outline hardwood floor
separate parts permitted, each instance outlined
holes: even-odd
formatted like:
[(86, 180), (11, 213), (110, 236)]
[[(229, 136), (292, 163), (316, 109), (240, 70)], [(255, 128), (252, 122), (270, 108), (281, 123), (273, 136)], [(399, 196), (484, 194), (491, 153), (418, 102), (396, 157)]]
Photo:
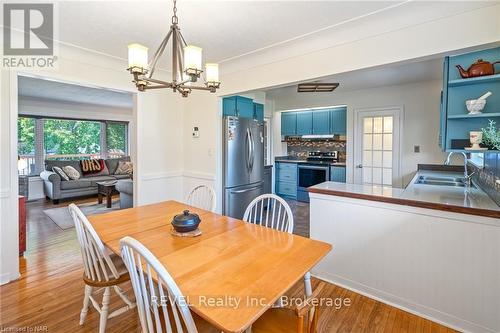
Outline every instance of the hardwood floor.
[[(79, 327), (79, 315), (82, 305), (84, 285), (82, 279), (83, 269), (74, 228), (63, 230), (44, 215), (43, 210), (54, 207), (51, 203), (41, 200), (27, 204), (27, 251), (24, 258), (20, 258), (21, 272), (21, 279), (0, 287), (1, 302), (0, 307), (0, 331), (10, 331), (45, 332), (98, 332), (99, 314), (91, 307), (84, 325)], [(321, 297), (350, 299), (351, 305), (338, 308), (332, 307), (322, 307), (319, 323), (320, 332), (455, 332), (448, 328), (334, 285), (328, 284)], [(108, 320), (107, 332), (140, 332), (140, 325), (135, 311), (130, 311), (122, 315)], [(307, 204), (291, 203), (297, 223), (295, 231), (300, 234), (308, 233), (308, 208)], [(297, 297), (303, 294), (302, 283), (298, 283), (288, 294)], [(119, 299), (115, 295), (110, 302), (112, 308), (121, 306)], [(96, 197), (78, 201), (78, 203), (97, 201)], [(131, 286), (127, 284), (124, 289), (132, 295)], [(66, 206), (69, 202), (63, 203), (57, 206)], [(318, 282), (314, 279), (313, 286)]]

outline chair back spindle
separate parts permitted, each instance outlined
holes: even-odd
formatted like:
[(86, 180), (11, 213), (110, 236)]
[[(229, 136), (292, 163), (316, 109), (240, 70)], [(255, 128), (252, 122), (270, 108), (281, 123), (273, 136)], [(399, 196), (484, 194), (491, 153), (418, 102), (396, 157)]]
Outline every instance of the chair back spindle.
[(243, 219), (248, 222), (275, 229), (276, 230), (292, 233), (294, 225), (293, 215), (289, 206), (285, 200), (273, 194), (263, 194), (252, 201), (246, 209)]
[(130, 277), (135, 295), (143, 333), (163, 332), (198, 333), (186, 300), (173, 279), (162, 264), (158, 260), (147, 248), (138, 241), (128, 236), (120, 240), (122, 258), (129, 272)]
[(83, 261), (85, 275), (87, 279), (100, 282), (107, 281), (111, 279), (118, 279), (120, 276), (114, 264), (106, 250), (104, 245), (98, 236), (93, 227), (81, 210), (74, 204), (70, 204), (68, 208), (75, 224), (75, 227)]
[(205, 185), (201, 185), (196, 187), (192, 190), (188, 196), (187, 203), (192, 206), (213, 212), (215, 212), (216, 204), (216, 196), (215, 192), (212, 187)]

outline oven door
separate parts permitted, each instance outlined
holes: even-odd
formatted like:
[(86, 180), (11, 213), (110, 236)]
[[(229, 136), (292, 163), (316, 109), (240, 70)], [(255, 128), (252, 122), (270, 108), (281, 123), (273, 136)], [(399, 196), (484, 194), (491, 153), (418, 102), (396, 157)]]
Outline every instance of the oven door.
[(298, 200), (300, 201), (309, 202), (309, 196), (307, 190), (307, 188), (329, 180), (329, 166), (305, 165), (298, 165)]

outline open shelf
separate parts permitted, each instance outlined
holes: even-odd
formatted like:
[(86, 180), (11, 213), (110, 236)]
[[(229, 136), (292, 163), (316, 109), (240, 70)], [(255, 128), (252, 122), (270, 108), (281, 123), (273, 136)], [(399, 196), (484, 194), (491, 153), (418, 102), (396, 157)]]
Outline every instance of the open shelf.
[(458, 119), (477, 118), (489, 118), (500, 117), (500, 112), (493, 113), (491, 112), (488, 112), (484, 113), (476, 114), (472, 115), (468, 114), (448, 115), (447, 118), (450, 119)]
[(489, 82), (500, 81), (500, 74), (494, 74), (496, 75), (491, 75), (472, 78), (466, 79), (460, 79), (452, 80), (448, 81), (448, 87), (461, 86), (475, 84), (485, 83)]

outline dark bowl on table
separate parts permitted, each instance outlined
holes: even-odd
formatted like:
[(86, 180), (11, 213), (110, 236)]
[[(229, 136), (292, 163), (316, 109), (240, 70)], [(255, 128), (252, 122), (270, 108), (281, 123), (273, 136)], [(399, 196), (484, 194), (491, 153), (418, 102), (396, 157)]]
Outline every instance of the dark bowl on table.
[(175, 215), (171, 224), (177, 232), (182, 233), (190, 232), (196, 230), (201, 222), (200, 218), (197, 214), (191, 213), (187, 209), (181, 214)]

